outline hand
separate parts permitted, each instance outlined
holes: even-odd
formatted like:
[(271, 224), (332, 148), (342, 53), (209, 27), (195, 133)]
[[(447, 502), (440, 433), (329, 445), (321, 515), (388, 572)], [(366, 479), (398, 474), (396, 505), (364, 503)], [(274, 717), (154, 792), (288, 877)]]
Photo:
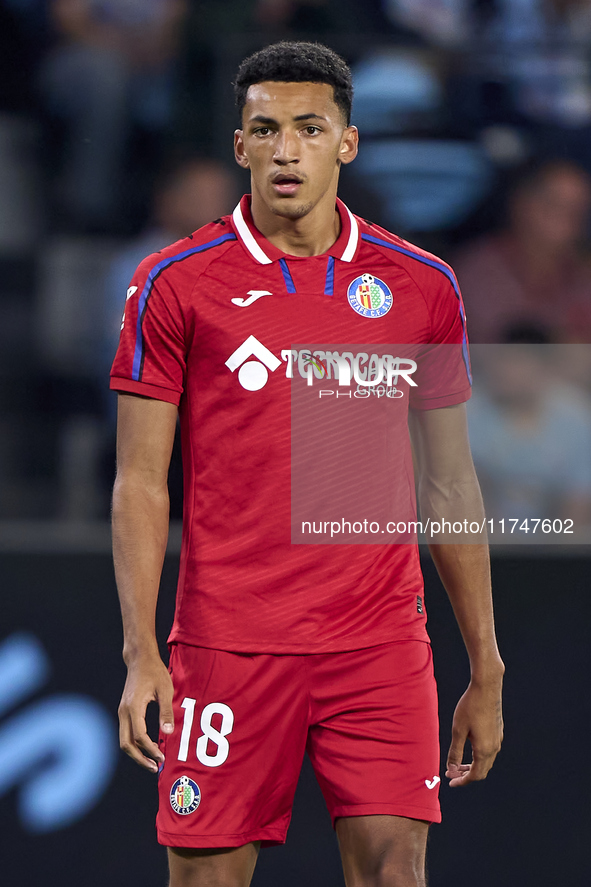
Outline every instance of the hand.
[[(454, 714), (452, 729), (452, 742), (448, 753), (446, 775), (450, 780), (450, 787), (462, 786), (474, 781), (485, 779), (500, 749), (503, 737), (503, 724), (501, 700), (502, 680), (494, 680), (489, 683), (481, 684), (471, 683), (459, 701)], [(462, 764), (465, 742), (470, 739), (473, 759), (471, 764)]]
[(173, 732), (174, 724), (172, 707), (173, 687), (171, 677), (159, 656), (154, 658), (135, 661), (128, 665), (128, 673), (119, 708), (120, 738), (120, 746), (135, 762), (149, 771), (157, 773), (164, 756), (157, 745), (147, 733), (145, 717), (147, 706), (152, 700), (159, 704), (160, 726), (161, 732), (169, 734)]

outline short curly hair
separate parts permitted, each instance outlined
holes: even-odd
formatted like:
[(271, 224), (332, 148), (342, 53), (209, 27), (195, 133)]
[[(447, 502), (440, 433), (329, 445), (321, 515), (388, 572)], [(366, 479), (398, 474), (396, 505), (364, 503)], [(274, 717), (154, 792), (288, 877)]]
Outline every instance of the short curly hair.
[(241, 117), (245, 105), (248, 88), (253, 85), (264, 81), (325, 83), (333, 87), (335, 103), (341, 111), (348, 126), (350, 123), (353, 91), (351, 71), (344, 59), (331, 49), (323, 44), (299, 41), (284, 41), (268, 46), (246, 58), (239, 67), (234, 84), (235, 103)]

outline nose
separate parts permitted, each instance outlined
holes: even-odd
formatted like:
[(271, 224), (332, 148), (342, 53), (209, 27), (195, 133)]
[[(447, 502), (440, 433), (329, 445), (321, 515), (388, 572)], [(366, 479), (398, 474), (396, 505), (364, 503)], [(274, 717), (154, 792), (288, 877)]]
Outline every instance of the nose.
[(275, 144), (275, 149), (273, 159), (275, 163), (282, 166), (299, 162), (299, 155), (297, 137), (295, 133), (285, 130), (278, 132)]

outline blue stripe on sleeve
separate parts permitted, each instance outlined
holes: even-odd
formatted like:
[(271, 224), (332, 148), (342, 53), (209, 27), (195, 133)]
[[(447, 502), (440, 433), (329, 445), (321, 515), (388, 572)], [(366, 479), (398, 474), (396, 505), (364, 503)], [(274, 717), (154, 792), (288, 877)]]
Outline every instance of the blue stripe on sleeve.
[(368, 234), (361, 234), (362, 240), (382, 246), (407, 256), (419, 262), (434, 268), (444, 274), (450, 282), (458, 299), (463, 333), (462, 340), (462, 353), (465, 366), (470, 385), (472, 385), (472, 377), (467, 342), (466, 321), (460, 292), (453, 272), (440, 261), (417, 254), (403, 247), (373, 236)]
[(144, 346), (142, 326), (144, 316), (154, 283), (159, 275), (170, 266), (195, 254), (208, 250), (228, 241), (237, 239), (235, 234), (229, 232), (210, 242), (191, 248), (176, 255), (162, 260), (150, 272), (138, 301), (138, 312), (136, 330), (136, 340), (132, 370), (132, 380), (141, 382), (144, 356)]

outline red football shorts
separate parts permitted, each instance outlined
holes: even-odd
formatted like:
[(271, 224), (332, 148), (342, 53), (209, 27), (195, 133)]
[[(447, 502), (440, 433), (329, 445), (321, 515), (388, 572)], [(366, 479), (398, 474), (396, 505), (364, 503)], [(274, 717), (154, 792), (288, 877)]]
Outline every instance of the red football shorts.
[(411, 640), (342, 653), (296, 655), (238, 654), (184, 645), (172, 645), (170, 667), (174, 685), (174, 734), (159, 737), (165, 760), (159, 779), (158, 840), (166, 846), (207, 848), (239, 846), (256, 840), (268, 845), (284, 843), (304, 751), (308, 752), (333, 821), (342, 816), (388, 814), (435, 822), (441, 819), (438, 799), (439, 763), (437, 698), (429, 643)]

